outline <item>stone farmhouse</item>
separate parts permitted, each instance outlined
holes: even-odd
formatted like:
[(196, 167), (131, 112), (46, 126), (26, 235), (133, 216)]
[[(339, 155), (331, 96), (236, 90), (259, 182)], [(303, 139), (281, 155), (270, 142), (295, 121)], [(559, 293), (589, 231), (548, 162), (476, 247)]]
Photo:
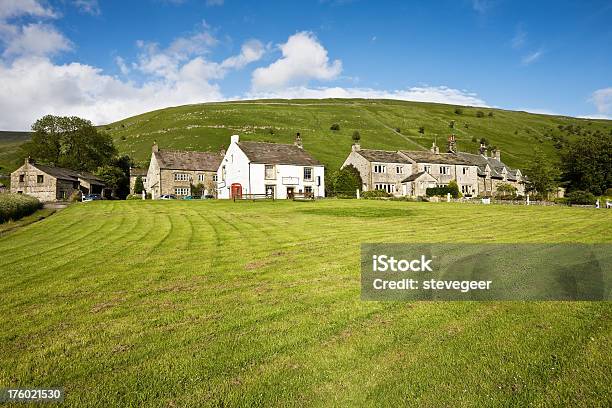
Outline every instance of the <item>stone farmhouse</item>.
[(163, 195), (172, 194), (179, 196), (200, 195), (200, 192), (192, 192), (192, 186), (203, 185), (205, 194), (214, 195), (216, 190), (217, 172), (223, 156), (223, 152), (207, 152), (162, 150), (154, 142), (149, 166), (146, 176), (145, 190), (155, 199)]
[(74, 193), (79, 191), (84, 194), (103, 194), (105, 186), (103, 180), (92, 174), (87, 172), (80, 172), (64, 168), (57, 167), (39, 164), (28, 158), (23, 165), (11, 174), (11, 192), (15, 193), (26, 194), (37, 198), (42, 202), (49, 202), (66, 200)]
[(134, 194), (135, 192), (134, 191), (136, 180), (140, 176), (143, 182), (143, 185), (146, 185), (148, 169), (138, 168), (131, 167), (133, 168), (131, 168), (130, 169), (130, 181), (129, 179), (130, 187), (130, 194)]
[(363, 182), (362, 191), (383, 190), (396, 196), (425, 196), (427, 188), (446, 186), (452, 180), (456, 181), (462, 194), (469, 197), (478, 195), (487, 196), (494, 195), (499, 185), (505, 183), (515, 187), (519, 195), (524, 195), (524, 183), (520, 170), (510, 168), (501, 161), (499, 151), (494, 152), (492, 157), (487, 156), (485, 147), (481, 145), (480, 154), (473, 154), (456, 151), (455, 137), (449, 137), (448, 152), (442, 154), (434, 143), (430, 151), (393, 151), (361, 149), (359, 144), (354, 144), (351, 152), (342, 166), (352, 165), (356, 167), (360, 174)]
[(254, 195), (267, 195), (277, 199), (292, 198), (299, 195), (310, 197), (325, 197), (324, 172), (324, 166), (303, 149), (301, 137), (298, 132), (294, 145), (285, 144), (245, 141), (240, 141), (238, 134), (231, 136), (231, 142), (218, 169), (218, 198), (230, 198)]

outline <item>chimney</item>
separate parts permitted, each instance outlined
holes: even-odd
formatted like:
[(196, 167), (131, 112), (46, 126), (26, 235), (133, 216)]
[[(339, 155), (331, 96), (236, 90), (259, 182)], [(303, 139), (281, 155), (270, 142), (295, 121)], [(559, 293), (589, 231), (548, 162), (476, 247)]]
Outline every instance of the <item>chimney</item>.
[(294, 143), (294, 145), (302, 149), (303, 149), (303, 146), (302, 139), (299, 132), (297, 132), (296, 135)]
[(32, 159), (31, 158), (30, 156), (29, 156), (25, 158), (25, 164), (35, 163), (36, 162)]
[(159, 147), (156, 141), (154, 141), (152, 148), (152, 152), (155, 153), (155, 152), (159, 152)]
[(451, 134), (448, 138), (448, 152), (451, 153), (456, 153), (456, 138), (454, 134)]
[(220, 150), (220, 154), (223, 158), (225, 156), (226, 150), (225, 146), (221, 146)]
[(232, 144), (240, 142), (239, 141), (239, 135), (232, 135), (231, 138), (231, 142)]
[(353, 143), (352, 147), (352, 151), (359, 151), (361, 149), (360, 144), (359, 142), (354, 142), (356, 143)]
[(493, 152), (494, 156), (496, 160), (501, 161), (501, 151), (499, 149), (495, 149)]
[(432, 143), (431, 152), (435, 154), (439, 154), (439, 148), (436, 144), (435, 142)]
[(486, 155), (486, 145), (484, 143), (480, 143), (479, 153), (482, 155)]

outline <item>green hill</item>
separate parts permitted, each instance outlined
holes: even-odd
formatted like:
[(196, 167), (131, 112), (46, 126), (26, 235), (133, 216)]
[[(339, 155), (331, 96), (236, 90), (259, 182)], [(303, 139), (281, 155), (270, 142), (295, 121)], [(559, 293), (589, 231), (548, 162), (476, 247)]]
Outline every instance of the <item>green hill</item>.
[[(320, 100), (261, 100), (199, 104), (167, 108), (142, 114), (100, 127), (112, 135), (120, 151), (128, 154), (142, 164), (148, 163), (151, 145), (157, 141), (162, 149), (215, 150), (228, 145), (230, 135), (239, 134), (243, 140), (251, 140), (292, 143), (296, 132), (302, 133), (305, 148), (331, 169), (339, 168), (350, 150), (352, 133), (357, 130), (361, 133), (361, 147), (383, 149), (428, 149), (435, 139), (443, 150), (450, 132), (449, 123), (454, 119), (459, 150), (476, 152), (480, 138), (486, 138), (490, 145), (501, 148), (503, 160), (509, 165), (524, 168), (538, 146), (544, 154), (554, 158), (558, 157), (558, 146), (564, 140), (569, 140), (591, 132), (612, 132), (612, 121), (584, 119), (484, 108), (460, 107), (461, 114), (455, 113), (457, 106), (450, 105), (389, 100), (339, 99)], [(27, 132), (0, 132), (0, 173), (8, 173), (20, 164), (18, 146), (30, 136)], [(340, 131), (329, 130), (334, 122), (340, 125)], [(419, 132), (419, 127), (424, 127), (424, 133)]]
[[(479, 145), (478, 140), (483, 137), (502, 150), (502, 159), (512, 166), (524, 167), (534, 153), (534, 148), (539, 147), (543, 153), (552, 157), (558, 157), (556, 146), (560, 140), (574, 138), (589, 132), (612, 132), (612, 121), (583, 119), (483, 108), (461, 107), (461, 114), (455, 113), (456, 106), (391, 100), (328, 99), (324, 100), (267, 100), (198, 104), (162, 109), (122, 120), (102, 127), (113, 135), (120, 151), (130, 154), (135, 160), (145, 163), (149, 160), (150, 147), (155, 140), (164, 148), (195, 150), (215, 150), (228, 145), (230, 134), (239, 134), (243, 140), (252, 140), (291, 143), (296, 132), (301, 132), (306, 149), (331, 169), (339, 168), (350, 150), (352, 133), (357, 130), (361, 133), (361, 147), (383, 149), (428, 149), (436, 138), (440, 148), (446, 148), (446, 137), (450, 134), (449, 121), (454, 120), (459, 150), (475, 152)], [(329, 130), (334, 122), (340, 125), (340, 131)], [(418, 131), (422, 125), (424, 133)]]

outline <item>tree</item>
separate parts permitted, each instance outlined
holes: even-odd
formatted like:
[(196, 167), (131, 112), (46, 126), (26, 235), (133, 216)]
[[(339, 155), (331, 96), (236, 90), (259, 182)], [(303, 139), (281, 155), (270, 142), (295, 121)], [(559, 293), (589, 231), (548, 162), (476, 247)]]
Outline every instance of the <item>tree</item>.
[(451, 120), (449, 123), (449, 128), (454, 129), (455, 127), (455, 120)]
[(561, 153), (562, 159), (562, 167), (563, 173), (562, 178), (567, 184), (569, 191), (579, 190), (587, 191), (597, 195), (603, 194), (608, 188), (612, 186), (612, 135), (605, 135), (604, 134), (583, 136), (578, 139), (566, 143)]
[(106, 187), (112, 189), (112, 196), (122, 199), (125, 199), (129, 193), (129, 178), (130, 168), (132, 167), (133, 163), (130, 157), (126, 155), (123, 155), (112, 159), (109, 164), (101, 166), (94, 173), (104, 180)]
[(337, 123), (335, 123), (330, 126), (330, 130), (335, 131), (339, 131), (340, 129), (340, 125)]
[(99, 166), (108, 165), (117, 152), (111, 137), (107, 134), (99, 131), (90, 121), (76, 117), (63, 117), (47, 115), (35, 122), (32, 126), (32, 136), (31, 141), (25, 143), (22, 148), (24, 154), (40, 162), (60, 167), (83, 171), (95, 171)]
[(351, 165), (347, 165), (336, 172), (336, 173), (333, 179), (333, 183), (334, 193), (337, 195), (343, 195), (356, 196), (356, 190), (362, 188), (362, 180), (359, 172), (355, 166)]
[(517, 191), (516, 187), (515, 187), (508, 183), (502, 183), (497, 186), (496, 191), (498, 196), (502, 198), (512, 198), (516, 196), (516, 191)]
[(359, 142), (361, 138), (360, 133), (356, 130), (355, 130), (352, 135), (352, 139), (355, 143)]
[(494, 113), (491, 111), (489, 111), (487, 115), (489, 115), (487, 116), (491, 118), (494, 117)]
[(397, 133), (401, 133), (401, 128), (397, 127), (395, 129), (396, 134)]
[(536, 148), (535, 154), (525, 172), (528, 178), (527, 191), (530, 192), (536, 192), (544, 196), (556, 190), (557, 186), (557, 183), (560, 173), (556, 166), (554, 166), (540, 150)]
[(480, 111), (480, 110), (476, 112), (476, 117), (481, 118), (485, 116), (483, 111)]
[(461, 192), (460, 194), (459, 187), (457, 181), (453, 179), (448, 184), (448, 189), (450, 193), (453, 198), (457, 198), (461, 197)]
[(463, 109), (462, 109), (458, 107), (454, 109), (454, 113), (458, 115), (462, 115), (463, 113)]
[(424, 126), (420, 126), (418, 130), (418, 131), (420, 134), (424, 134), (425, 132), (425, 128)]
[(480, 144), (486, 145), (488, 144), (488, 140), (486, 138), (482, 137), (479, 141)]
[(142, 193), (144, 189), (144, 184), (141, 176), (137, 176), (134, 186), (134, 193), (137, 194), (142, 194)]

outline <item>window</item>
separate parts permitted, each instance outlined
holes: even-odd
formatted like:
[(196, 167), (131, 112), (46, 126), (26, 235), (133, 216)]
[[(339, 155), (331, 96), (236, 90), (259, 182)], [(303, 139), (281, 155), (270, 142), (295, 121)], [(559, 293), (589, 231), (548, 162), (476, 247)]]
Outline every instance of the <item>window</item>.
[(23, 194), (23, 191), (20, 190), (16, 192), (19, 194)]
[(427, 173), (431, 173), (431, 166), (429, 165), (425, 165), (424, 167), (424, 171)]
[(310, 167), (304, 167), (304, 181), (311, 181), (313, 180), (312, 175), (312, 170), (314, 170)]
[(174, 190), (176, 195), (182, 196), (186, 196), (189, 195), (189, 188), (175, 188)]
[(376, 183), (375, 186), (375, 190), (381, 190), (385, 191), (390, 194), (395, 192), (395, 186), (394, 184), (382, 183)]
[(225, 181), (226, 177), (226, 167), (224, 164), (222, 167), (221, 178), (222, 176), (222, 181)]
[(40, 184), (44, 182), (44, 175), (37, 175), (37, 183)]
[(213, 174), (212, 178), (213, 182), (217, 182), (218, 178), (217, 174)]
[(450, 167), (446, 166), (440, 166), (440, 174), (445, 175), (449, 175), (450, 173)]
[(396, 173), (398, 174), (402, 174), (404, 173), (404, 169), (403, 166), (397, 166), (396, 169)]
[(307, 194), (312, 194), (313, 190), (312, 191), (312, 186), (305, 186), (304, 189), (304, 193)]
[(463, 167), (462, 170), (462, 174), (464, 175), (468, 175), (469, 173), (469, 167)]
[(266, 185), (265, 187), (266, 195), (268, 195), (270, 197), (276, 198), (275, 197), (275, 185)]
[(24, 174), (20, 174), (19, 177), (19, 182), (24, 182), (25, 180), (25, 176)]
[(275, 170), (273, 165), (265, 165), (265, 179), (275, 179)]
[(146, 183), (147, 179), (146, 177), (141, 177), (142, 182), (145, 183)]
[(200, 182), (204, 182), (205, 180), (205, 174), (198, 174), (198, 181)]
[(174, 180), (177, 181), (188, 181), (189, 179), (189, 175), (186, 173), (175, 173), (174, 176)]
[(386, 173), (386, 166), (381, 164), (375, 164), (374, 167), (374, 173)]
[(462, 184), (461, 189), (462, 194), (467, 195), (471, 195), (471, 189), (469, 185), (463, 185)]

